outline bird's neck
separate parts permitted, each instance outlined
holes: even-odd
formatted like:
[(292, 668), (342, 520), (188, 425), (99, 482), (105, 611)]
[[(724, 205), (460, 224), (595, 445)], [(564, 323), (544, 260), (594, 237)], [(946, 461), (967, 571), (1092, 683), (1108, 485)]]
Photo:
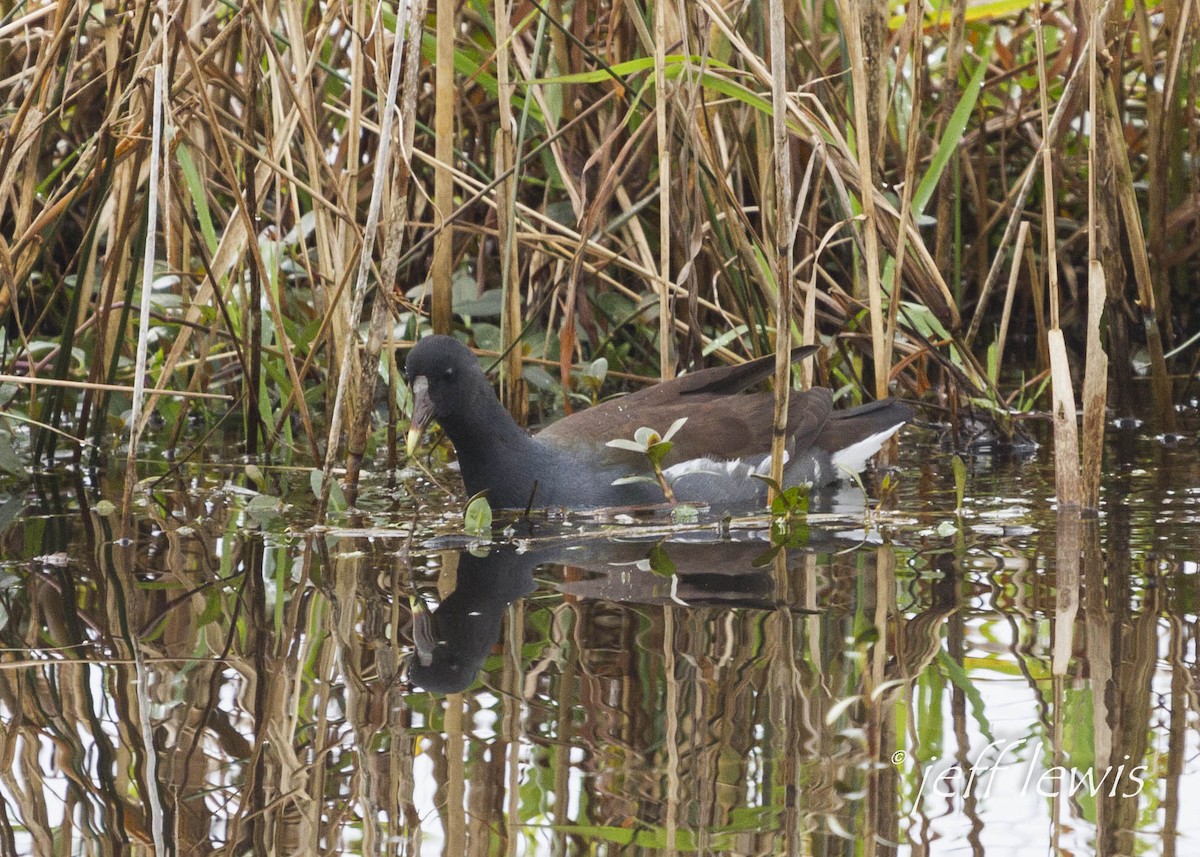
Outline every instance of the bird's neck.
[(520, 493), (524, 488), (512, 484), (516, 470), (502, 466), (515, 460), (528, 466), (538, 457), (539, 445), (516, 422), (488, 388), (485, 395), (480, 395), (478, 406), (466, 409), (470, 417), (457, 420), (440, 419), (443, 429), (455, 447), (466, 490), (471, 494), (487, 489), (493, 499), (502, 494), (506, 496), (514, 491)]

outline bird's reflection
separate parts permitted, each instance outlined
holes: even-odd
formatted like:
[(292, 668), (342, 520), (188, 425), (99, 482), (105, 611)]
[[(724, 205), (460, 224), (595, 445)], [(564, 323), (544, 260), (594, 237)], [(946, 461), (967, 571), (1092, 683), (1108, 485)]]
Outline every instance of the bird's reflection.
[[(785, 608), (803, 613), (800, 609), (777, 603), (775, 570), (780, 551), (759, 533), (720, 537), (707, 533), (662, 539), (613, 541), (598, 539), (569, 542), (498, 544), (483, 552), (463, 550), (458, 555), (455, 589), (431, 612), (418, 597), (413, 613), (414, 656), (408, 670), (409, 684), (427, 691), (453, 693), (469, 688), (499, 638), (504, 613), (510, 604), (538, 589), (534, 571), (550, 563), (584, 571), (583, 578), (564, 580), (565, 575), (556, 575), (556, 588), (565, 595), (644, 605), (672, 604), (684, 607), (724, 606), (766, 610)], [(809, 529), (802, 545), (783, 548), (786, 565), (791, 566), (804, 554), (830, 550), (835, 543), (833, 536)]]

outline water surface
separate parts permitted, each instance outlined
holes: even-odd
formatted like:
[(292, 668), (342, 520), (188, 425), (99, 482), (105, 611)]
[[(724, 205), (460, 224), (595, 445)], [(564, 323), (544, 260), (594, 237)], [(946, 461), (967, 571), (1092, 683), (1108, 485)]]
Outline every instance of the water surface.
[(65, 471), (7, 487), (0, 538), (0, 788), (5, 796), (0, 848), (7, 854), (211, 853), (522, 854), (624, 853), (819, 854), (1196, 853), (1200, 846), (1200, 763), (1197, 759), (1197, 562), (1200, 555), (1200, 458), (1192, 435), (1171, 443), (1140, 429), (1115, 436), (1106, 455), (1103, 515), (1088, 520), (1055, 511), (1049, 451), (1024, 459), (970, 458), (966, 502), (958, 516), (950, 457), (921, 429), (907, 434), (886, 508), (868, 511), (854, 491), (776, 548), (763, 521), (673, 529), (666, 520), (519, 522), (494, 545), (466, 545), (435, 489), (424, 485), (419, 503), (379, 479), (363, 493), (363, 513), (314, 530), (308, 473), (266, 470), (270, 496), (253, 491), (240, 469), (196, 464), (139, 487), (134, 539), (121, 539), (119, 514), (98, 501), (119, 502), (124, 486), (94, 473)]

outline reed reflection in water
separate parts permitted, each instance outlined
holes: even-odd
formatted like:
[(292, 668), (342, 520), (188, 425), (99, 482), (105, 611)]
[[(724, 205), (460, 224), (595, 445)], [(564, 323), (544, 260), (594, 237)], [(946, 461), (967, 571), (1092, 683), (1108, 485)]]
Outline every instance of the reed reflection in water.
[(1186, 450), (1160, 452), (1162, 468), (1126, 467), (1108, 486), (1105, 516), (1087, 521), (1053, 512), (1041, 462), (980, 468), (956, 533), (936, 526), (954, 518), (944, 460), (931, 453), (907, 470), (897, 514), (882, 517), (882, 538), (866, 542), (814, 527), (789, 550), (774, 552), (760, 534), (615, 541), (545, 529), (526, 541), (481, 551), (419, 546), (405, 526), (312, 533), (292, 519), (257, 528), (240, 494), (203, 481), (156, 490), (138, 522), (138, 538), (122, 543), (92, 498), (120, 495), (119, 485), (42, 482), (3, 532), (0, 784), (5, 800), (0, 846), (6, 854), (153, 853), (156, 839), (175, 853), (356, 853), (451, 854), (697, 851), (701, 853), (934, 853), (951, 846), (986, 854), (1037, 851), (1189, 853), (1200, 825), (1180, 808), (1197, 787), (1195, 590), (1200, 466)]

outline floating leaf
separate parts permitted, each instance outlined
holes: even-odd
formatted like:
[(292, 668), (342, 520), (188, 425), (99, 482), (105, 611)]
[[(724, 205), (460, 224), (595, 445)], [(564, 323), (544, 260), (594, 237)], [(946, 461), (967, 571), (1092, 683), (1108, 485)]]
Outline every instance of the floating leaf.
[(280, 517), (283, 507), (283, 502), (280, 498), (269, 494), (257, 493), (247, 502), (245, 509), (246, 515), (259, 525), (266, 524)]
[(677, 524), (685, 524), (696, 523), (699, 518), (699, 511), (696, 507), (686, 504), (682, 504), (672, 509), (671, 513), (673, 522)]
[(493, 513), (484, 493), (480, 492), (469, 500), (464, 515), (464, 529), (470, 535), (485, 538), (490, 538), (493, 518)]

